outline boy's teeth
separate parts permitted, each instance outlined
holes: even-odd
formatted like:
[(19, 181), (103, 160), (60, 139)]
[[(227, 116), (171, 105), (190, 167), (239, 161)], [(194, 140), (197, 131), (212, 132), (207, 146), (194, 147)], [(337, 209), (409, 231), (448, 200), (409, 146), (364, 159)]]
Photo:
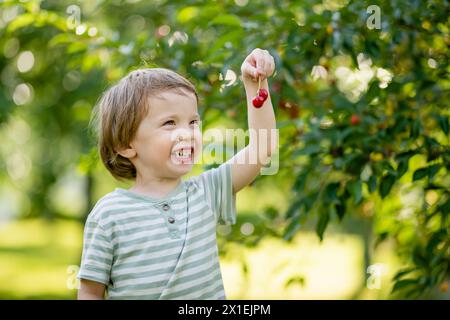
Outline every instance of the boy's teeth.
[(191, 151), (190, 153), (189, 150), (182, 149), (182, 150), (177, 151), (176, 154), (180, 157), (189, 157), (191, 155)]

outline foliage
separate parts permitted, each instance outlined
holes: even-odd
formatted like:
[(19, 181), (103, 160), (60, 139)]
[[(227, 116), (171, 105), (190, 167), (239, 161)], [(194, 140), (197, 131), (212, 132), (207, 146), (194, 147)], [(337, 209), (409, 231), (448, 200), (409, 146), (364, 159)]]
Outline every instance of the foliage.
[[(93, 140), (86, 129), (92, 107), (105, 87), (132, 69), (145, 66), (164, 66), (186, 74), (197, 86), (201, 99), (201, 114), (206, 125), (226, 115), (245, 128), (246, 124), (242, 87), (238, 81), (226, 77), (228, 69), (238, 74), (241, 60), (253, 47), (267, 48), (276, 57), (277, 69), (271, 88), (281, 137), (280, 174), (288, 172), (292, 179), (292, 203), (286, 213), (267, 211), (268, 220), (283, 223), (268, 223), (265, 233), (276, 234), (288, 240), (309, 220), (315, 219), (317, 235), (322, 239), (330, 221), (341, 221), (351, 214), (373, 220), (378, 242), (394, 238), (407, 267), (396, 275), (393, 291), (404, 297), (417, 297), (440, 284), (449, 276), (450, 255), (449, 222), (450, 203), (449, 94), (449, 1), (371, 1), (381, 9), (381, 29), (368, 29), (367, 2), (345, 0), (325, 1), (303, 0), (262, 2), (132, 1), (105, 1), (85, 2), (81, 5), (79, 22), (68, 1), (6, 1), (1, 4), (2, 15), (0, 44), (4, 54), (0, 56), (2, 89), (0, 93), (0, 124), (6, 125), (11, 117), (20, 117), (28, 123), (33, 134), (32, 174), (13, 183), (24, 192), (32, 205), (30, 216), (56, 216), (56, 211), (46, 200), (50, 189), (57, 181), (60, 174), (75, 164), (90, 178), (96, 163)], [(419, 195), (405, 219), (405, 206), (400, 203), (395, 209), (386, 208), (387, 201), (397, 201), (403, 190), (420, 190)], [(32, 51), (35, 63), (30, 71), (21, 72), (17, 68), (20, 56), (25, 51)], [(3, 152), (1, 166), (6, 180), (7, 153)], [(375, 209), (367, 209), (368, 204), (375, 204)]]

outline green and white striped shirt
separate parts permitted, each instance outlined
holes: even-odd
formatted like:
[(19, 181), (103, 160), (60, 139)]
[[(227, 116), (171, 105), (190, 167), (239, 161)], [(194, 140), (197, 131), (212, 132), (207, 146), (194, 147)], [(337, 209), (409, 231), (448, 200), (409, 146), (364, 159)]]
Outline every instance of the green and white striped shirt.
[(107, 285), (108, 299), (226, 299), (225, 295), (220, 267), (216, 237), (216, 224), (234, 224), (236, 220), (235, 196), (232, 191), (231, 164), (224, 163), (217, 168), (208, 170), (198, 176), (182, 181), (175, 189), (163, 198), (153, 198), (119, 188), (101, 198), (88, 216), (84, 231), (84, 243), (80, 269), (78, 279), (87, 279)]

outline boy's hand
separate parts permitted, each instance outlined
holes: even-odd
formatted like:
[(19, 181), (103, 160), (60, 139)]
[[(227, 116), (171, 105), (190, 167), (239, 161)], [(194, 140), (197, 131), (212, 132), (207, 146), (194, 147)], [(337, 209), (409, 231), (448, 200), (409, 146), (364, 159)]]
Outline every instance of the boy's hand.
[(271, 76), (274, 72), (275, 68), (275, 64), (274, 59), (267, 50), (256, 48), (246, 57), (241, 67), (242, 79), (244, 83), (249, 83), (257, 81), (259, 76), (263, 80)]

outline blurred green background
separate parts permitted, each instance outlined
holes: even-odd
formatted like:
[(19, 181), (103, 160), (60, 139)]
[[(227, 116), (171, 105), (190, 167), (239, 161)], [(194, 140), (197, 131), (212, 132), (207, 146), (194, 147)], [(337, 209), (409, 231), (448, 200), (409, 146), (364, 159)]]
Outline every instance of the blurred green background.
[[(351, 1), (347, 0), (261, 1), (141, 1), (137, 0), (55, 1), (0, 1), (0, 289), (0, 299), (75, 299), (77, 283), (75, 278), (81, 255), (83, 225), (87, 215), (100, 197), (116, 188), (131, 185), (116, 182), (99, 162), (93, 134), (89, 129), (91, 110), (104, 89), (135, 68), (160, 66), (173, 69), (188, 77), (198, 88), (203, 128), (247, 128), (244, 90), (238, 78), (242, 61), (254, 47), (270, 50), (277, 63), (276, 72), (270, 83), (280, 136), (279, 171), (277, 175), (260, 177), (237, 195), (238, 225), (218, 228), (224, 283), (229, 299), (449, 299), (450, 255), (449, 221), (450, 203), (449, 94), (449, 1)], [(199, 174), (206, 168), (198, 164), (192, 174)]]

